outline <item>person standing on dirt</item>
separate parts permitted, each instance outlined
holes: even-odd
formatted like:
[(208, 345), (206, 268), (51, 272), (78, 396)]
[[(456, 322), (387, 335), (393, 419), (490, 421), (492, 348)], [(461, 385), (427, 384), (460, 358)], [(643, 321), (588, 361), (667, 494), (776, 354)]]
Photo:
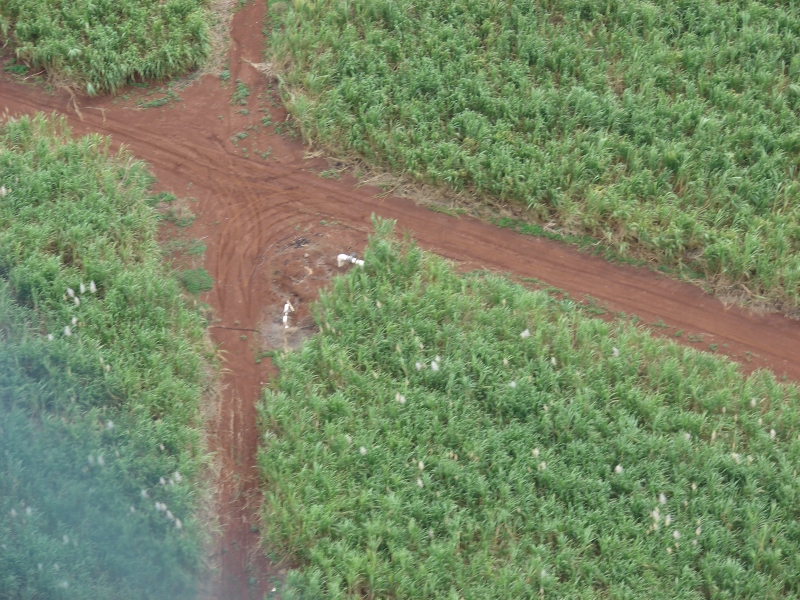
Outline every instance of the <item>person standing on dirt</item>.
[(296, 311), (288, 299), (287, 298), (284, 308), (283, 322), (285, 328), (288, 328), (288, 316), (290, 312)]

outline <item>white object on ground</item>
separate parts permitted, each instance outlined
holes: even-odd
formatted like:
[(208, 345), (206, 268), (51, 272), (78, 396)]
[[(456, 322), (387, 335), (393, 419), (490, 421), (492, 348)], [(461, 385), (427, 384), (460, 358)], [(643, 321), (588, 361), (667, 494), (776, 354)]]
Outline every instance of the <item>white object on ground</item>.
[(363, 267), (364, 265), (364, 261), (356, 258), (355, 255), (339, 254), (337, 257), (337, 264), (340, 268), (344, 266), (347, 261), (351, 263)]
[(288, 328), (288, 318), (289, 312), (293, 312), (296, 311), (287, 298), (286, 304), (285, 302), (284, 308), (283, 323), (285, 328)]

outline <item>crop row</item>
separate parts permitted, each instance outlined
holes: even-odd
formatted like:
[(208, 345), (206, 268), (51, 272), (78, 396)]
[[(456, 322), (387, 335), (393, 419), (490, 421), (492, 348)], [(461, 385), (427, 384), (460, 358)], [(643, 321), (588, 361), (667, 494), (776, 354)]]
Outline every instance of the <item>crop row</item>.
[(207, 0), (64, 0), (56, 3), (46, 0), (3, 0), (0, 4), (0, 39), (12, 46), (18, 60), (37, 68), (44, 68), (69, 84), (79, 83), (89, 95), (115, 90), (137, 79), (156, 80), (183, 74), (203, 63), (209, 51)]
[(263, 517), (270, 550), (300, 566), (290, 575), (283, 598), (498, 598), (579, 597), (671, 598), (786, 597), (800, 594), (800, 527), (798, 518), (800, 438), (800, 391), (761, 371), (746, 379), (730, 361), (654, 338), (628, 325), (590, 318), (572, 302), (525, 289), (500, 277), (481, 273), (459, 276), (449, 264), (410, 245), (399, 246), (387, 240), (388, 226), (379, 223), (380, 232), (367, 249), (364, 266), (336, 280), (315, 309), (320, 332), (296, 352), (275, 354), (281, 374), (260, 405), (262, 442), (258, 461), (264, 484)]
[(202, 530), (196, 516), (202, 488), (198, 477), (204, 458), (199, 427), (199, 400), (205, 380), (204, 324), (197, 312), (184, 304), (178, 284), (163, 265), (155, 236), (156, 215), (148, 203), (151, 178), (142, 164), (110, 151), (110, 140), (96, 135), (73, 140), (64, 120), (40, 116), (9, 121), (0, 128), (0, 548), (0, 598), (193, 598)]

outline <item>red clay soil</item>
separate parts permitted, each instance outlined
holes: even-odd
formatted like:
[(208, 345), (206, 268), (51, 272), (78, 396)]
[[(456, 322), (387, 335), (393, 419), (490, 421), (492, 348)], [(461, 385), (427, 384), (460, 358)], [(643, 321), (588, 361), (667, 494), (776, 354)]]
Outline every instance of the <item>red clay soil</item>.
[[(757, 315), (736, 307), (727, 307), (697, 288), (641, 269), (612, 264), (559, 244), (497, 228), (472, 218), (457, 218), (430, 211), (405, 198), (378, 198), (378, 188), (355, 187), (356, 181), (346, 175), (340, 180), (318, 176), (325, 163), (305, 161), (302, 143), (264, 130), (245, 130), (260, 121), (271, 84), (248, 63), (261, 61), (263, 2), (259, 1), (239, 11), (233, 18), (230, 58), (231, 81), (240, 80), (251, 88), (247, 115), (231, 103), (233, 83), (223, 86), (217, 77), (206, 76), (178, 92), (183, 101), (144, 111), (118, 98), (77, 98), (80, 116), (68, 94), (46, 95), (40, 87), (15, 82), (9, 77), (0, 82), (0, 106), (14, 115), (56, 111), (67, 115), (76, 133), (105, 133), (151, 165), (161, 188), (197, 201), (189, 204), (198, 217), (188, 234), (206, 242), (206, 268), (216, 281), (205, 300), (213, 307), (215, 319), (211, 334), (224, 360), (223, 391), (211, 440), (222, 464), (218, 498), (222, 533), (212, 561), (218, 567), (209, 598), (260, 598), (272, 589), (271, 577), (281, 577), (286, 565), (270, 565), (260, 551), (257, 527), (256, 410), (261, 385), (272, 375), (268, 361), (256, 363), (256, 354), (263, 348), (294, 346), (311, 328), (308, 304), (336, 269), (334, 255), (342, 251), (362, 251), (371, 230), (370, 214), (396, 219), (399, 231), (409, 231), (421, 246), (458, 262), (462, 268), (481, 268), (536, 279), (567, 292), (575, 299), (593, 298), (612, 311), (635, 315), (655, 331), (701, 349), (715, 343), (718, 351), (742, 362), (747, 372), (762, 366), (800, 382), (800, 323), (777, 314)], [(280, 322), (286, 298), (299, 308), (286, 331)], [(281, 123), (287, 114), (280, 107), (268, 107), (273, 123)], [(235, 145), (230, 138), (240, 131), (249, 133)]]

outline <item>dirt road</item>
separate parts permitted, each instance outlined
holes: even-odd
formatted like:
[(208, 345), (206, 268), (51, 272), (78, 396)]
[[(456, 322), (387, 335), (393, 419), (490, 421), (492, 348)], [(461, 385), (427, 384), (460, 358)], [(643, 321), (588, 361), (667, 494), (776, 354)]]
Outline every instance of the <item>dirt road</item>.
[[(160, 188), (197, 200), (189, 205), (199, 216), (189, 233), (207, 244), (206, 266), (216, 282), (207, 299), (217, 319), (211, 333), (225, 359), (224, 388), (212, 443), (221, 456), (220, 515), (224, 533), (214, 558), (219, 567), (213, 598), (260, 598), (272, 588), (269, 579), (287, 565), (271, 565), (260, 557), (254, 512), (257, 500), (255, 401), (270, 373), (268, 360), (257, 364), (255, 355), (262, 346), (296, 342), (309, 320), (307, 304), (335, 271), (332, 258), (339, 251), (361, 251), (371, 230), (371, 213), (398, 220), (398, 229), (410, 231), (423, 247), (459, 262), (466, 268), (484, 268), (540, 280), (579, 299), (589, 295), (612, 310), (637, 316), (663, 334), (685, 333), (676, 340), (704, 349), (715, 343), (717, 350), (742, 362), (748, 371), (761, 366), (800, 381), (800, 323), (777, 315), (757, 315), (723, 304), (694, 287), (667, 279), (645, 270), (610, 264), (562, 245), (500, 229), (470, 218), (456, 218), (431, 211), (404, 198), (376, 198), (381, 189), (355, 186), (354, 180), (319, 177), (325, 163), (305, 161), (302, 143), (274, 133), (274, 127), (253, 129), (267, 113), (274, 124), (283, 122), (286, 114), (278, 105), (270, 106), (269, 83), (246, 61), (261, 61), (263, 1), (240, 10), (233, 19), (230, 59), (231, 81), (239, 80), (250, 88), (247, 110), (231, 103), (233, 84), (223, 86), (217, 77), (206, 76), (178, 93), (182, 101), (144, 111), (118, 98), (78, 99), (79, 117), (68, 94), (47, 95), (38, 87), (5, 80), (0, 83), (0, 106), (14, 115), (53, 110), (67, 115), (76, 133), (97, 132), (110, 135), (152, 166)], [(285, 298), (291, 297), (300, 308), (288, 338), (276, 331), (272, 339), (262, 325), (280, 318)], [(268, 113), (255, 112), (258, 106), (266, 107)]]

